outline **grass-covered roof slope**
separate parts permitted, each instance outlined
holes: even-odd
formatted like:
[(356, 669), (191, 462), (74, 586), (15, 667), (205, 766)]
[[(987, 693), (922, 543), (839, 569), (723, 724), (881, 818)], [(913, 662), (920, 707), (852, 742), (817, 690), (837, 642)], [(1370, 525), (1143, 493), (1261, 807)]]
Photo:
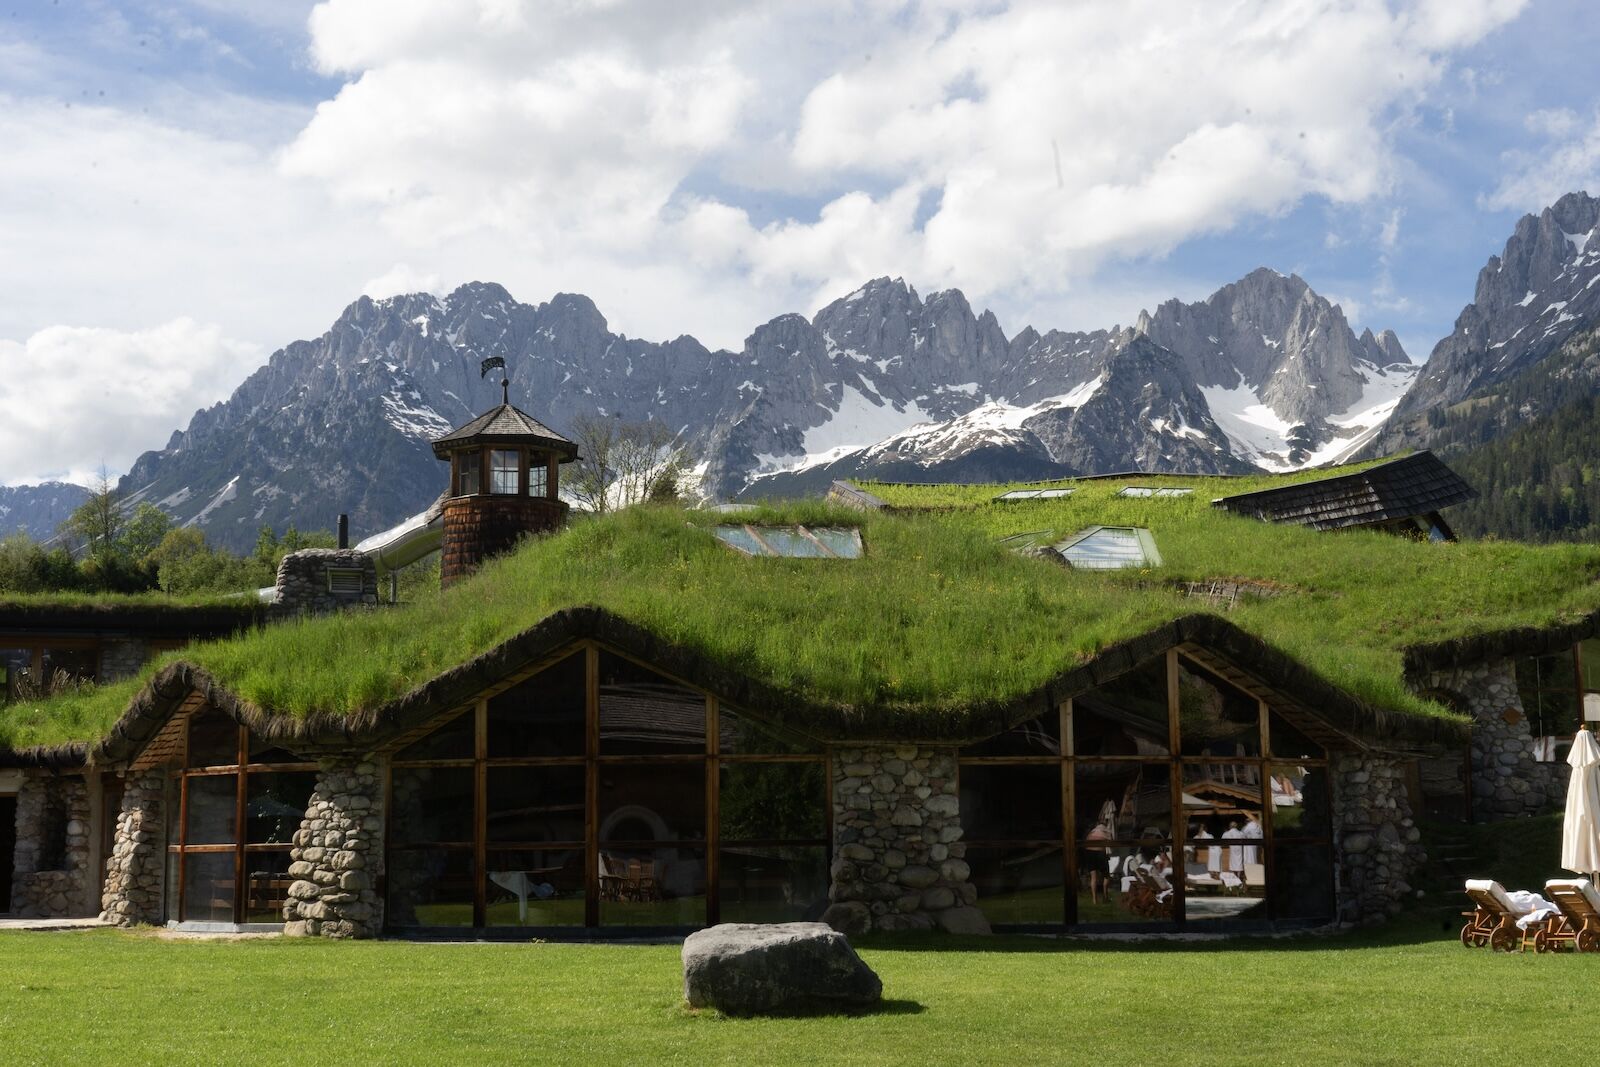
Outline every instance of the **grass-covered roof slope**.
[[(573, 521), (568, 530), (530, 542), (463, 583), (407, 606), (280, 623), (169, 654), (134, 681), (0, 712), (0, 746), (50, 745), (100, 739), (159, 670), (180, 664), (243, 706), (286, 721), (367, 721), (558, 613), (588, 607), (798, 706), (831, 710), (836, 723), (917, 722), (943, 737), (960, 734), (972, 715), (1033, 694), (1112, 647), (1207, 611), (1364, 705), (1399, 718), (1448, 714), (1409, 690), (1403, 679), (1405, 649), (1491, 632), (1582, 623), (1600, 609), (1600, 546), (1494, 543), (1429, 544), (1362, 530), (1325, 533), (1242, 518), (1211, 507), (1212, 498), (1285, 483), (1266, 476), (1242, 479), (1153, 477), (1079, 481), (1071, 497), (998, 504), (990, 501), (1009, 486), (863, 485), (896, 510), (864, 513), (800, 503), (736, 517), (738, 521), (860, 525), (868, 549), (861, 560), (749, 558), (717, 542), (708, 528), (731, 517), (655, 506)], [(1090, 525), (1135, 525), (1152, 531), (1164, 565), (1144, 571), (1083, 572), (1016, 555), (996, 543), (1011, 534), (1051, 531), (1059, 539)], [(1181, 582), (1241, 579), (1279, 591), (1270, 597), (1242, 597), (1228, 609), (1182, 594)], [(1116, 495), (1127, 484), (1193, 486), (1188, 496), (1127, 498)]]

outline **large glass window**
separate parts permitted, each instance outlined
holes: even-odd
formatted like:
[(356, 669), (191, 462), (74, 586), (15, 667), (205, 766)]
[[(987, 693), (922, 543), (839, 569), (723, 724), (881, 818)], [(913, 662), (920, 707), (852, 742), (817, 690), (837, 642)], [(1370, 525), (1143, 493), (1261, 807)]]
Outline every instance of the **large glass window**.
[(168, 875), (167, 915), (182, 921), (281, 923), (291, 878), (288, 874), (293, 836), (301, 824), (315, 786), (315, 764), (300, 762), (292, 752), (254, 740), (240, 723), (214, 710), (201, 710), (186, 723), (184, 750), (173, 763), (167, 805)]
[(965, 854), (981, 904), (995, 925), (1179, 925), (1326, 918), (1332, 915), (1331, 831), (1326, 753), (1279, 710), (1267, 710), (1260, 699), (1201, 664), (1175, 654), (1153, 658), (1049, 714), (963, 749), (960, 768)]
[(393, 926), (545, 927), (610, 925), (673, 928), (717, 922), (818, 918), (827, 904), (829, 811), (824, 756), (814, 741), (720, 708), (708, 695), (605, 649), (581, 647), (421, 737), (406, 737), (392, 760), (388, 923)]
[(1588, 639), (1571, 648), (1540, 657), (1528, 657), (1518, 661), (1516, 673), (1519, 692), (1534, 742), (1535, 759), (1545, 762), (1564, 761), (1571, 740), (1585, 719), (1584, 708), (1588, 706), (1591, 718), (1600, 718), (1600, 640)]
[(490, 451), (490, 466), (491, 492), (500, 495), (518, 495), (520, 451), (513, 449), (495, 449)]

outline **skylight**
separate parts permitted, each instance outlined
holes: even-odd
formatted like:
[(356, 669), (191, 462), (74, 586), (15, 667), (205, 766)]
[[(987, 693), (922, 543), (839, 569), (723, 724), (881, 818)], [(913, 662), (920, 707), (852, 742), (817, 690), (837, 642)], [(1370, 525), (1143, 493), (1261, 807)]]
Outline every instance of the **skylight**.
[(859, 530), (852, 528), (810, 528), (803, 526), (783, 527), (740, 525), (720, 525), (713, 528), (714, 535), (726, 545), (749, 556), (801, 558), (833, 558), (854, 559), (862, 556), (863, 546)]
[(1150, 532), (1144, 528), (1094, 526), (1055, 546), (1072, 567), (1084, 569), (1114, 569), (1159, 566), (1162, 561)]
[(1012, 502), (1024, 500), (1055, 499), (1069, 496), (1075, 492), (1075, 488), (1048, 488), (1046, 489), (1019, 489), (1006, 492), (994, 498), (994, 502)]
[(1186, 487), (1162, 487), (1140, 486), (1127, 486), (1116, 495), (1123, 497), (1179, 497), (1191, 494), (1194, 489)]

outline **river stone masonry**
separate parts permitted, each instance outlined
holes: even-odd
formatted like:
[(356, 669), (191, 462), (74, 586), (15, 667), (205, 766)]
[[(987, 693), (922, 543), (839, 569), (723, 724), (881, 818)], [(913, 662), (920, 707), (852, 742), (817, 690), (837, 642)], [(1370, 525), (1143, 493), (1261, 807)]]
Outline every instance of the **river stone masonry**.
[(92, 897), (89, 846), (90, 809), (87, 785), (82, 777), (39, 774), (25, 778), (17, 796), (11, 908), (13, 915), (26, 918), (80, 917), (91, 912)]
[(123, 927), (160, 923), (163, 912), (162, 886), (166, 848), (163, 812), (165, 782), (159, 773), (131, 774), (126, 780), (120, 810), (117, 816), (112, 853), (106, 864), (106, 875), (101, 898), (101, 921)]
[(376, 607), (379, 602), (375, 561), (368, 554), (351, 549), (307, 549), (288, 554), (281, 560), (276, 576), (273, 612), (285, 614), (320, 614), (355, 606)]
[(1449, 694), (1453, 702), (1472, 717), (1471, 756), (1472, 813), (1475, 823), (1540, 814), (1565, 803), (1565, 765), (1536, 762), (1533, 739), (1516, 680), (1512, 661), (1497, 660), (1435, 675), (1430, 681), (1429, 689)]
[(1414, 876), (1428, 860), (1407, 794), (1405, 766), (1401, 763), (1365, 755), (1337, 755), (1329, 766), (1334, 778), (1333, 810), (1337, 861), (1340, 872), (1337, 899), (1339, 921), (1364, 925), (1379, 922), (1401, 911), (1403, 899), (1411, 895)]
[(367, 938), (379, 935), (383, 922), (382, 901), (376, 889), (383, 871), (383, 846), (382, 779), (377, 758), (369, 754), (357, 760), (324, 760), (300, 829), (294, 834), (289, 875), (294, 878), (285, 907), (284, 935), (338, 938)]
[(954, 933), (990, 933), (989, 924), (976, 904), (977, 894), (965, 856), (959, 803), (956, 749), (908, 744), (833, 750), (834, 855), (831, 869), (830, 906), (821, 918), (833, 928), (847, 934), (881, 931), (942, 929)]

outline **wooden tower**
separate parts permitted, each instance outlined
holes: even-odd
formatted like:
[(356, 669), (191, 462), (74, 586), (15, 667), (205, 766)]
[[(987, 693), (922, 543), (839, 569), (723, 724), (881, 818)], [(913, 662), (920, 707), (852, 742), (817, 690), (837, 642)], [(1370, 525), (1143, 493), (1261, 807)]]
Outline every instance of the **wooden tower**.
[(451, 464), (449, 491), (443, 505), (441, 584), (444, 588), (475, 571), (485, 558), (511, 549), (522, 536), (557, 529), (563, 524), (569, 506), (558, 498), (559, 466), (577, 459), (577, 446), (504, 400), (502, 404), (433, 442), (435, 456)]

